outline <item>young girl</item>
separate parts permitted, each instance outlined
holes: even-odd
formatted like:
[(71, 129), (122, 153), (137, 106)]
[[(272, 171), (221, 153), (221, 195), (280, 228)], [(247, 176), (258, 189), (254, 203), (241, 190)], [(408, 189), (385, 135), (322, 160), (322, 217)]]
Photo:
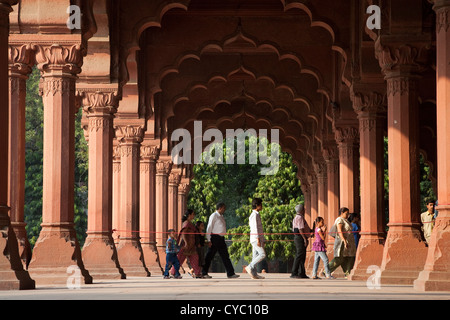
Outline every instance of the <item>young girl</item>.
[(318, 264), (319, 266), (319, 261), (321, 258), (324, 264), (326, 279), (335, 279), (331, 275), (328, 264), (329, 262), (326, 252), (325, 236), (327, 227), (324, 224), (324, 219), (321, 217), (317, 217), (313, 225), (314, 234), (315, 240), (312, 246), (312, 251), (315, 251), (315, 256), (314, 261), (312, 279), (321, 279), (317, 276)]

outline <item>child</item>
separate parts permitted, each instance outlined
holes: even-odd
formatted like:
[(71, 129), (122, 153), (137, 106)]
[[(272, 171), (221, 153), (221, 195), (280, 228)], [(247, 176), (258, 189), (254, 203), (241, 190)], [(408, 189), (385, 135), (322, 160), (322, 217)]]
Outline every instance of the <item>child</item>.
[(312, 246), (312, 251), (315, 251), (315, 256), (314, 261), (312, 279), (321, 279), (317, 275), (317, 271), (320, 259), (322, 259), (324, 265), (326, 277), (328, 279), (335, 279), (331, 275), (328, 264), (329, 264), (328, 258), (326, 252), (325, 236), (327, 228), (324, 224), (324, 219), (321, 217), (317, 217), (313, 225), (314, 234), (315, 240)]
[(169, 272), (172, 266), (172, 264), (175, 270), (175, 274), (174, 278), (177, 279), (181, 279), (182, 277), (179, 272), (180, 267), (180, 263), (177, 257), (177, 254), (179, 250), (179, 247), (175, 239), (175, 231), (174, 229), (170, 229), (169, 231), (168, 229), (169, 237), (166, 243), (166, 263), (164, 275), (164, 279), (170, 279)]

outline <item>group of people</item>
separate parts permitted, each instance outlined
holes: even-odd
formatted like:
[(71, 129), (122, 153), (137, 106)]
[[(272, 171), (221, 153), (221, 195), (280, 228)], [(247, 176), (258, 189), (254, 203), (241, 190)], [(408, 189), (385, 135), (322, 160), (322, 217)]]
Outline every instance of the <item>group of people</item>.
[[(354, 266), (360, 235), (360, 215), (356, 213), (351, 213), (347, 207), (340, 208), (338, 216), (329, 232), (323, 217), (316, 217), (311, 230), (305, 218), (305, 209), (302, 203), (295, 207), (296, 214), (292, 222), (292, 230), (294, 234), (295, 256), (290, 277), (296, 279), (307, 278), (305, 265), (306, 257), (306, 252), (310, 239), (314, 239), (310, 250), (315, 252), (312, 274), (312, 279), (318, 279), (318, 268), (321, 259), (325, 268), (319, 273), (328, 279), (334, 279), (332, 274), (340, 265), (346, 278)], [(196, 278), (211, 278), (208, 271), (214, 256), (218, 252), (225, 267), (228, 278), (238, 278), (231, 262), (225, 240), (226, 226), (224, 215), (227, 206), (223, 203), (217, 203), (215, 212), (209, 217), (208, 225), (204, 233), (204, 222), (198, 221), (194, 226), (195, 211), (188, 209), (182, 219), (183, 224), (177, 240), (175, 230), (169, 230), (169, 237), (166, 244), (166, 266), (163, 278), (170, 278), (169, 271), (175, 279), (181, 277), (179, 270), (182, 263), (188, 258), (188, 262), (192, 276)], [(250, 234), (250, 242), (252, 246), (252, 260), (245, 270), (252, 279), (265, 279), (256, 273), (256, 266), (266, 257), (265, 248), (265, 239), (260, 213), (263, 205), (262, 198), (254, 198), (252, 202), (252, 212), (249, 218)], [(427, 210), (421, 216), (425, 238), (428, 243), (436, 214), (433, 201), (428, 201)], [(334, 238), (333, 252), (334, 258), (329, 262), (327, 255), (327, 248), (325, 240), (328, 234)], [(209, 244), (206, 256), (204, 254), (205, 243)]]

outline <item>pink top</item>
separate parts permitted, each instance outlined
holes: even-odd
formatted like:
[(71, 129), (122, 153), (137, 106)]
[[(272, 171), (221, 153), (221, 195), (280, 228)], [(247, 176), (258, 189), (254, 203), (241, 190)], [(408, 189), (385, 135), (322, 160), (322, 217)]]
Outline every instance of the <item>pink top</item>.
[(315, 231), (315, 240), (313, 244), (312, 245), (312, 251), (320, 251), (324, 252), (326, 251), (325, 242), (320, 236), (319, 234), (320, 228), (316, 228)]

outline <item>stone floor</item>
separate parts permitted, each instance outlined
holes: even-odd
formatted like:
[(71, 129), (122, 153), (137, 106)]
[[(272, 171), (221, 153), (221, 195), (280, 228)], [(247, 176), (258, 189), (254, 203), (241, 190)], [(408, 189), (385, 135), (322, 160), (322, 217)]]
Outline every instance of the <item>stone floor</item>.
[(417, 292), (412, 286), (400, 285), (382, 285), (380, 289), (369, 289), (364, 281), (350, 281), (343, 279), (328, 280), (324, 279), (317, 280), (309, 279), (290, 279), (288, 274), (265, 274), (266, 280), (252, 280), (247, 274), (243, 274), (237, 279), (228, 279), (225, 274), (211, 274), (213, 279), (194, 279), (185, 274), (182, 279), (174, 279), (164, 280), (161, 276), (147, 278), (133, 277), (123, 280), (98, 281), (90, 285), (83, 285), (78, 289), (69, 289), (65, 286), (52, 286), (38, 287), (34, 290), (14, 291), (0, 291), (0, 300), (131, 300), (235, 300), (357, 300), (393, 300), (450, 300), (450, 292)]

